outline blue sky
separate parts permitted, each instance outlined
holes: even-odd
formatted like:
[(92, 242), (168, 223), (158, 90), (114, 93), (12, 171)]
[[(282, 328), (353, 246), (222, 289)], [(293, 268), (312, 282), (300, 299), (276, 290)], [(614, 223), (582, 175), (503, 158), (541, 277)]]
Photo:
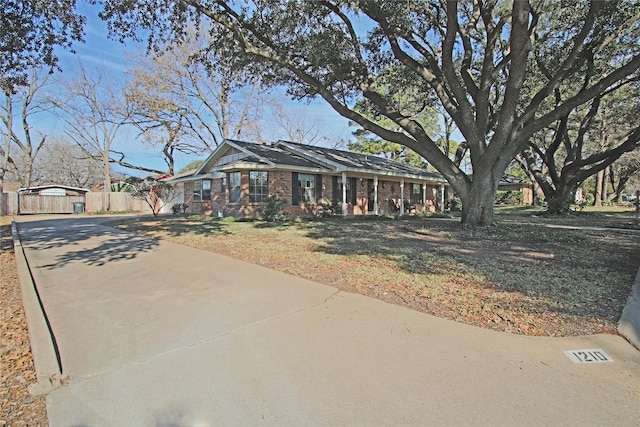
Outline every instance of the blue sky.
[[(145, 43), (138, 43), (129, 40), (123, 44), (108, 38), (108, 32), (106, 24), (98, 17), (99, 7), (84, 4), (78, 6), (79, 12), (87, 17), (87, 24), (85, 28), (85, 42), (74, 45), (75, 54), (60, 49), (58, 53), (63, 74), (72, 72), (78, 66), (78, 59), (89, 68), (107, 66), (115, 75), (126, 72), (127, 67), (125, 52), (144, 51)], [(338, 139), (346, 141), (351, 137), (351, 132), (356, 128), (349, 127), (347, 120), (339, 115), (322, 100), (314, 100), (310, 102), (297, 102), (289, 99), (284, 96), (280, 96), (280, 100), (285, 108), (292, 111), (304, 108), (307, 118), (318, 120), (322, 125), (322, 134), (334, 140)], [(124, 152), (128, 162), (138, 165), (160, 169), (167, 168), (160, 153), (143, 148), (141, 141), (135, 140), (135, 132), (124, 132), (119, 135), (119, 140), (113, 145), (115, 150)], [(176, 158), (176, 171), (197, 157), (190, 157), (179, 154)], [(123, 172), (132, 174), (136, 172), (129, 170)]]

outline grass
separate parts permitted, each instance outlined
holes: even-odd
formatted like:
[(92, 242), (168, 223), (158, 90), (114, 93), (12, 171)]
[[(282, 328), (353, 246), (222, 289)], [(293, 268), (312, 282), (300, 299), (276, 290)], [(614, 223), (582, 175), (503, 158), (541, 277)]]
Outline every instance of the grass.
[(545, 215), (544, 208), (537, 206), (496, 206), (495, 211), (495, 217), (497, 221), (522, 221), (551, 224), (558, 224), (578, 226), (611, 227), (632, 229), (636, 229), (640, 228), (640, 217), (635, 210), (635, 206), (631, 204), (626, 204), (619, 206), (613, 206), (587, 207), (581, 211), (573, 211), (566, 215), (558, 216), (551, 216)]
[[(230, 256), (326, 284), (350, 292), (356, 292), (439, 316), (488, 328), (530, 335), (572, 335), (615, 331), (615, 325), (629, 293), (640, 262), (640, 238), (630, 232), (552, 229), (540, 225), (545, 219), (523, 209), (512, 215), (500, 211), (498, 218), (504, 218), (497, 226), (466, 231), (456, 222), (413, 217), (398, 220), (362, 218), (299, 221), (275, 224), (260, 222), (228, 222), (204, 216), (163, 216), (155, 218), (131, 218), (111, 224), (118, 228)], [(634, 216), (632, 212), (619, 214), (610, 221), (615, 225)], [(505, 215), (510, 219), (536, 220), (531, 225), (504, 221)], [(565, 223), (576, 221), (573, 217), (564, 219)], [(603, 226), (602, 216), (596, 222)], [(555, 224), (559, 219), (548, 220)]]

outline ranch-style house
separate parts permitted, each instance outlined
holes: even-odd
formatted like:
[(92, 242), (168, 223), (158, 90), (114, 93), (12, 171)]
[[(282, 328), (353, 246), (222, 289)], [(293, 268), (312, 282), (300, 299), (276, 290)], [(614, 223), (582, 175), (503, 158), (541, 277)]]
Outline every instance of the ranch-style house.
[(315, 215), (321, 203), (337, 202), (343, 215), (382, 214), (386, 213), (401, 214), (442, 209), (446, 181), (438, 174), (395, 161), (374, 156), (283, 141), (266, 144), (260, 144), (227, 139), (223, 141), (195, 172), (173, 177), (170, 182), (183, 185), (183, 200), (174, 201), (188, 204), (187, 212), (242, 217), (258, 217), (258, 208), (264, 205), (269, 195), (285, 200), (285, 211), (292, 215)]

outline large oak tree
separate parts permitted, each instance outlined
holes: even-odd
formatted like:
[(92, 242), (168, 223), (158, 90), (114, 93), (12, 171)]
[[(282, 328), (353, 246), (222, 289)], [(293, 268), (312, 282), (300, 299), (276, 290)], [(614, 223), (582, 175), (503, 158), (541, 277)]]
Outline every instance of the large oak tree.
[[(542, 0), (536, 1), (517, 0), (433, 1), (411, 0), (379, 1), (292, 1), (256, 0), (252, 2), (191, 0), (105, 0), (102, 17), (109, 21), (111, 31), (124, 38), (146, 33), (152, 47), (169, 39), (181, 40), (189, 25), (206, 22), (210, 27), (210, 45), (206, 50), (248, 74), (259, 74), (266, 85), (287, 85), (289, 94), (295, 98), (321, 97), (343, 116), (385, 140), (399, 143), (422, 155), (444, 176), (459, 195), (463, 204), (462, 223), (468, 225), (486, 225), (493, 223), (493, 203), (500, 178), (516, 154), (525, 148), (532, 135), (564, 117), (568, 111), (588, 102), (635, 73), (640, 66), (639, 44), (609, 42), (637, 38), (638, 4), (629, 2), (620, 7), (619, 2)], [(390, 67), (399, 70), (398, 91), (408, 84), (423, 91), (425, 100), (436, 97), (463, 135), (470, 153), (473, 177), (468, 176), (445, 154), (420, 124), (394, 102), (376, 83), (376, 76)], [(549, 107), (557, 90), (593, 58), (604, 58), (609, 69), (584, 85), (568, 85), (561, 102)], [(522, 90), (535, 57), (553, 55), (547, 80), (533, 90)], [(354, 110), (357, 97), (363, 97), (401, 130), (385, 128)], [(550, 39), (539, 36), (538, 22), (544, 17), (549, 21), (569, 9), (573, 12), (571, 20), (559, 20)]]
[(71, 48), (73, 41), (83, 41), (85, 18), (76, 12), (76, 0), (0, 0), (0, 68), (0, 83), (4, 89), (26, 84), (29, 68), (47, 66), (52, 68), (57, 66), (58, 59), (55, 53), (55, 47)]

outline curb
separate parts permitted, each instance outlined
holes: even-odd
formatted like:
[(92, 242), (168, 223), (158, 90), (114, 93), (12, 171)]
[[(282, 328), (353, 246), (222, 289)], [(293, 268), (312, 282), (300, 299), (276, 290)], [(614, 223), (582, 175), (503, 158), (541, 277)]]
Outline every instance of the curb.
[(622, 312), (618, 325), (618, 332), (630, 341), (630, 343), (640, 350), (640, 269), (636, 276), (630, 295)]
[(20, 240), (16, 223), (12, 221), (12, 231), (15, 259), (21, 289), (22, 297), (37, 380), (38, 381), (28, 387), (29, 393), (35, 396), (48, 393), (59, 386), (62, 373), (62, 367), (56, 341), (37, 289)]

